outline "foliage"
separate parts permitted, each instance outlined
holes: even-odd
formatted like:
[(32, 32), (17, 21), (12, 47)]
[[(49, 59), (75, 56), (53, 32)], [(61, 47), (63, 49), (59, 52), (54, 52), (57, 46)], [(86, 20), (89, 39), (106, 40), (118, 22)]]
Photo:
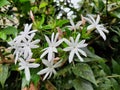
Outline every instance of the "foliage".
[[(12, 90), (16, 90), (28, 88), (36, 88), (36, 90), (119, 90), (120, 84), (120, 41), (119, 43), (120, 37), (120, 0), (80, 0), (78, 8), (75, 8), (73, 4), (70, 0), (12, 0), (0, 0), (0, 90), (5, 90), (9, 89)], [(13, 40), (24, 30), (24, 23), (32, 24), (32, 29), (37, 31), (34, 37), (32, 38), (33, 40), (40, 39), (40, 42), (37, 44), (40, 48), (34, 48), (30, 51), (33, 53), (31, 61), (41, 65), (37, 68), (30, 68), (30, 73), (31, 77), (29, 82), (26, 79), (25, 73), (19, 69), (20, 63), (19, 65), (20, 59), (16, 64), (14, 63), (15, 59), (14, 53), (14, 49), (10, 50), (9, 48), (10, 46), (9, 42)], [(86, 40), (85, 45), (87, 42), (87, 47), (82, 48), (83, 53), (80, 54), (81, 58), (83, 58), (83, 62), (79, 60), (77, 53), (74, 57), (72, 63), (69, 63), (69, 52), (65, 52), (64, 48), (70, 46), (64, 42), (55, 47), (57, 50), (54, 55), (56, 56), (54, 61), (52, 64), (55, 68), (51, 67), (53, 71), (52, 77), (45, 80), (43, 80), (45, 74), (41, 75), (36, 75), (39, 71), (44, 69), (46, 65), (43, 59), (47, 59), (47, 56), (44, 56), (44, 58), (39, 58), (46, 49), (43, 48), (50, 47), (46, 41), (46, 37), (50, 38), (54, 31), (54, 34), (59, 33), (58, 40), (65, 39), (70, 40), (70, 36), (74, 38), (72, 39), (76, 39), (78, 34), (80, 34), (79, 41)], [(95, 29), (88, 30), (88, 27), (90, 27), (90, 23), (88, 23), (86, 19), (88, 14), (91, 15), (96, 19), (99, 14), (100, 18), (100, 25), (104, 25), (105, 29), (109, 31), (109, 33), (105, 33), (106, 37), (106, 40), (103, 40), (103, 37), (99, 33), (99, 29), (96, 33)], [(57, 64), (61, 59), (61, 66)], [(73, 14), (70, 16), (68, 15), (72, 12)], [(68, 11), (64, 11), (67, 7)], [(80, 24), (79, 28), (76, 24)], [(55, 69), (57, 73), (55, 73), (53, 69)], [(87, 56), (85, 57), (84, 51)], [(81, 21), (81, 24), (78, 22)], [(58, 42), (56, 41), (54, 44)], [(71, 46), (72, 48), (72, 43)]]

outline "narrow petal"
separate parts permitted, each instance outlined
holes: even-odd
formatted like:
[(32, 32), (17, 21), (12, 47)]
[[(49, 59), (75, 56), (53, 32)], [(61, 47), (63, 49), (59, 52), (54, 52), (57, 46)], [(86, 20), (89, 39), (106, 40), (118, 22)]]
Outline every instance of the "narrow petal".
[(50, 47), (51, 43), (50, 40), (45, 34), (45, 38), (47, 42), (49, 45)]
[(92, 24), (88, 26), (87, 29), (88, 30), (92, 30), (96, 28), (95, 25)]
[(47, 78), (50, 73), (51, 72), (47, 72), (44, 77), (43, 80), (43, 81)]
[(84, 62), (82, 61), (84, 61), (82, 57), (80, 56), (78, 52), (75, 52), (80, 61)]
[(100, 34), (101, 37), (105, 40), (106, 40), (106, 36), (102, 30), (97, 29)]
[(75, 43), (73, 37), (70, 37), (71, 43), (74, 44)]
[(63, 39), (60, 39), (60, 40), (56, 42), (54, 46), (56, 47), (60, 45), (63, 41)]
[(48, 52), (48, 50), (47, 50), (45, 51), (44, 51), (40, 57), (41, 58), (43, 58)]
[(32, 63), (28, 64), (28, 67), (31, 68), (36, 68), (40, 66), (40, 64), (35, 63)]
[(78, 28), (82, 25), (82, 21), (78, 21), (76, 25), (76, 29), (80, 29)]
[(49, 68), (44, 68), (46, 69), (43, 69), (36, 74), (41, 75), (42, 75), (48, 72), (49, 72)]
[(26, 67), (25, 70), (25, 76), (27, 81), (30, 81), (30, 72), (28, 67)]
[(62, 62), (62, 60), (58, 61), (57, 63), (55, 63), (53, 67), (56, 68), (61, 66)]
[(43, 59), (42, 62), (43, 64), (49, 67), (53, 66), (52, 65), (52, 63), (47, 60)]
[(84, 56), (88, 56), (86, 54), (83, 50), (79, 49), (77, 50)]
[(73, 27), (75, 26), (75, 25), (71, 17), (69, 17), (70, 22)]
[(18, 70), (23, 70), (25, 68), (21, 66), (21, 67), (18, 68)]
[(54, 33), (52, 33), (51, 39), (51, 43), (55, 42), (54, 41)]
[(63, 40), (66, 44), (70, 46), (71, 44), (72, 43), (68, 40), (64, 38)]
[(54, 44), (57, 40), (59, 35), (59, 33), (56, 33), (54, 41)]
[(80, 38), (80, 34), (78, 34), (75, 40), (75, 43), (79, 43), (78, 42)]
[(48, 61), (51, 61), (53, 58), (53, 51), (51, 47), (50, 46), (48, 53)]
[(100, 15), (98, 15), (96, 20), (96, 24), (98, 24), (100, 20)]
[(95, 20), (92, 15), (89, 14), (88, 16), (92, 21), (92, 23), (96, 23)]
[(73, 47), (67, 47), (63, 49), (65, 51), (69, 51), (73, 49)]
[(73, 60), (73, 59), (75, 52), (73, 49), (70, 53), (69, 58), (69, 62), (70, 64)]

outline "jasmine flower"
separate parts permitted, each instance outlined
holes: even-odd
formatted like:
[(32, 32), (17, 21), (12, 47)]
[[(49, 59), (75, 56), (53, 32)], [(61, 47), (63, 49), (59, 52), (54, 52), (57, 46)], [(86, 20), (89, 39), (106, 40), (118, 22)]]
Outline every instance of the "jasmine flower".
[(54, 63), (52, 59), (52, 61), (44, 60), (43, 58), (42, 62), (46, 67), (47, 65), (47, 68), (43, 69), (36, 74), (41, 75), (45, 74), (45, 75), (43, 79), (44, 81), (47, 77), (48, 79), (53, 75), (51, 74), (56, 74), (56, 72), (55, 68), (62, 66), (61, 65), (61, 61), (59, 61), (56, 63)]
[(36, 68), (40, 66), (40, 64), (32, 63), (26, 62), (23, 58), (19, 58), (20, 61), (19, 66), (21, 66), (17, 69), (22, 70), (24, 70), (25, 76), (27, 81), (30, 81), (30, 76), (31, 78), (30, 73), (29, 67), (30, 68)]
[(99, 24), (100, 18), (99, 14), (96, 19), (97, 20), (94, 19), (92, 15), (88, 15), (88, 17), (84, 17), (86, 21), (87, 21), (91, 24), (87, 27), (87, 30), (92, 30), (96, 29), (96, 30), (105, 41), (106, 39), (106, 34), (105, 36), (104, 31), (105, 33), (109, 33), (109, 31), (102, 25), (104, 24)]
[(82, 54), (83, 56), (87, 56), (85, 52), (80, 48), (83, 48), (87, 46), (87, 43), (86, 45), (85, 40), (83, 40), (79, 42), (80, 36), (80, 35), (79, 33), (74, 41), (73, 37), (70, 37), (70, 41), (66, 39), (64, 39), (65, 43), (68, 45), (70, 45), (62, 50), (66, 51), (70, 51), (69, 58), (69, 63), (71, 63), (72, 62), (75, 55), (76, 54), (80, 61), (84, 61), (82, 57), (79, 55)]
[(45, 35), (45, 38), (49, 46), (41, 51), (44, 51), (40, 57), (41, 58), (42, 58), (47, 54), (48, 54), (48, 58), (47, 56), (48, 61), (51, 61), (54, 57), (55, 55), (54, 54), (58, 52), (57, 50), (57, 46), (58, 46), (64, 41), (61, 39), (57, 41), (59, 35), (58, 32), (55, 36), (54, 33), (52, 33), (51, 40)]

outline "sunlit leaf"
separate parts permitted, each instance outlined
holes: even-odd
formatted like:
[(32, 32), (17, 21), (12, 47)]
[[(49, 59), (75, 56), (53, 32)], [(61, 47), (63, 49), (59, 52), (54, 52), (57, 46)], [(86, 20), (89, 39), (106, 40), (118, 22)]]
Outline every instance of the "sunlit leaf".
[(9, 1), (5, 0), (0, 0), (0, 7), (1, 7), (5, 5), (9, 4)]

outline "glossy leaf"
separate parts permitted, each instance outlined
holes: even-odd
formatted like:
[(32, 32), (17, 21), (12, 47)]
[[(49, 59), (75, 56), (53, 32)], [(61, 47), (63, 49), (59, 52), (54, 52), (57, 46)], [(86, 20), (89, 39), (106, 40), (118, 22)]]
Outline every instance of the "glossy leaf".
[(88, 64), (80, 63), (78, 64), (76, 64), (75, 67), (72, 68), (73, 73), (77, 76), (89, 81), (94, 84), (97, 85), (94, 75), (92, 71), (92, 70)]

